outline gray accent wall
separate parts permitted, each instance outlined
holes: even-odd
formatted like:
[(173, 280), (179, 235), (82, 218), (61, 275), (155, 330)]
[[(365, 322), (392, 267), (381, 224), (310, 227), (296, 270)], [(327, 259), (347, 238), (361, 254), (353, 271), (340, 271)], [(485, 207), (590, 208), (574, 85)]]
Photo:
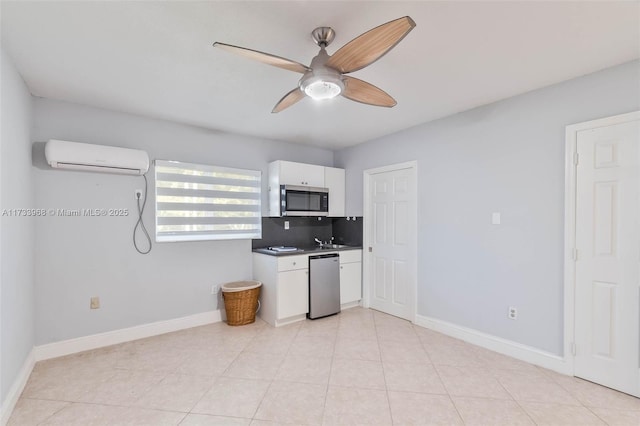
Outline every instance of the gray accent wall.
[[(421, 125), (375, 140), (335, 152), (335, 166), (346, 169), (346, 214), (360, 216), (363, 212), (363, 170), (413, 160), (418, 161), (418, 314), (473, 329), (560, 355), (563, 351), (563, 282), (565, 125), (640, 110), (640, 61), (625, 64)], [(506, 319), (509, 305), (518, 308), (518, 320)], [(502, 225), (491, 225), (492, 212), (501, 212)]]
[[(144, 178), (127, 176), (55, 170), (44, 163), (42, 143), (51, 138), (140, 149), (147, 151), (152, 159), (175, 160), (263, 171), (263, 213), (267, 213), (267, 170), (269, 161), (286, 160), (333, 166), (333, 151), (282, 142), (229, 134), (158, 120), (46, 99), (36, 99), (35, 103), (34, 152), (36, 200), (38, 207), (49, 209), (129, 209), (130, 215), (126, 217), (46, 217), (37, 220), (36, 283), (36, 341), (37, 345), (210, 311), (218, 307), (217, 297), (210, 294), (211, 285), (252, 278), (251, 240), (232, 240), (205, 242), (157, 243), (149, 255), (137, 254), (132, 243), (132, 233), (136, 220), (135, 189), (144, 188)], [(152, 167), (149, 173), (149, 201), (143, 216), (150, 235), (154, 234), (154, 184)], [(89, 310), (91, 296), (100, 296), (101, 309)], [(144, 239), (138, 239), (144, 248)]]
[[(1, 214), (0, 219), (0, 401), (4, 402), (21, 369), (34, 345), (34, 219), (30, 217)], [(29, 209), (34, 207), (32, 178), (31, 151), (32, 98), (24, 82), (14, 67), (12, 60), (0, 49), (1, 100), (0, 115), (0, 211), (12, 209)]]

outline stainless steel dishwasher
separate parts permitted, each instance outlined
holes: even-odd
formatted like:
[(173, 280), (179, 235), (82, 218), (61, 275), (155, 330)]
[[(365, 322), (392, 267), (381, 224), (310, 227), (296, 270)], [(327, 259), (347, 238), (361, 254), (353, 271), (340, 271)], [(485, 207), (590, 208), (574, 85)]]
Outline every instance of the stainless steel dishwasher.
[(339, 256), (336, 252), (331, 254), (309, 256), (309, 309), (308, 318), (315, 319), (339, 313), (340, 311), (340, 279)]

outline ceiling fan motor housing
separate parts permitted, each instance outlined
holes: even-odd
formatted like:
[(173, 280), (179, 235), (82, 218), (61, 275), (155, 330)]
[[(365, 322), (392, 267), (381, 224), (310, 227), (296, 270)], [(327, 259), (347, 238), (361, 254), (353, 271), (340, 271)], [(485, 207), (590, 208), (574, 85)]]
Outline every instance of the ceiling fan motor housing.
[(323, 46), (318, 55), (311, 61), (311, 71), (306, 72), (300, 80), (299, 85), (300, 89), (313, 99), (328, 99), (339, 95), (344, 89), (344, 84), (341, 73), (334, 69), (325, 65), (329, 57)]
[(335, 31), (330, 27), (319, 27), (314, 29), (311, 34), (314, 41), (317, 45), (321, 47), (325, 47), (329, 45), (333, 40), (335, 36)]

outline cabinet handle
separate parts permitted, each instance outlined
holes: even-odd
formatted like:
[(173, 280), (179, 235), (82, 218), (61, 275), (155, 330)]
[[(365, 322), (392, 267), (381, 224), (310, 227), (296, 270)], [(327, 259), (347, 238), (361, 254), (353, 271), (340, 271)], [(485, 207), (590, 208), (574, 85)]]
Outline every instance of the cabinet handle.
[(343, 269), (343, 266), (340, 266), (340, 269)]

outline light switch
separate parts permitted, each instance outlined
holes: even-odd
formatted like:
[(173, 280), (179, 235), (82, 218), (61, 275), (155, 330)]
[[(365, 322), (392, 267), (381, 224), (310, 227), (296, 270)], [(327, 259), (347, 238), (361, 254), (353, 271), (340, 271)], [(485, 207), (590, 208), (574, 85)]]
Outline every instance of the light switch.
[(501, 223), (501, 213), (497, 212), (493, 212), (495, 213), (492, 213), (492, 224), (495, 225), (500, 225)]
[(290, 229), (290, 225), (289, 221), (284, 221), (284, 228), (285, 230), (289, 230)]

